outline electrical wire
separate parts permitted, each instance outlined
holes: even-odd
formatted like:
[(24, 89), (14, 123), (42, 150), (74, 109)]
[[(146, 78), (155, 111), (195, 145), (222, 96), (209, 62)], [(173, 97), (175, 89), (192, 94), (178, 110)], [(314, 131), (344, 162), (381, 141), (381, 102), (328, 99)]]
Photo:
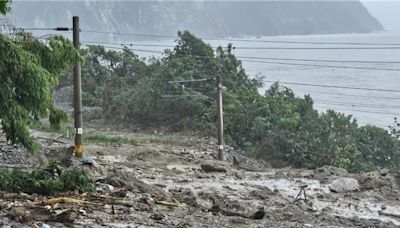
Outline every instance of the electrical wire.
[(265, 61), (251, 60), (240, 60), (243, 62), (263, 63), (272, 64), (282, 65), (301, 66), (325, 68), (348, 69), (367, 70), (390, 71), (400, 71), (400, 68), (382, 68), (368, 67), (348, 66), (327, 65), (315, 64), (292, 63), (284, 62)]
[[(373, 46), (400, 46), (400, 43), (366, 43), (344, 42), (325, 42), (303, 41), (295, 41), (273, 40), (265, 40), (243, 39), (221, 38), (215, 37), (198, 37), (205, 40), (209, 40), (232, 41), (242, 42), (261, 43), (267, 43), (290, 44), (301, 44), (324, 45), (352, 45)], [(104, 34), (121, 35), (141, 37), (160, 38), (170, 38), (175, 39), (180, 37), (177, 36), (166, 35), (144, 34), (129, 33), (115, 32), (99, 31), (93, 30), (84, 30), (83, 28), (82, 32), (93, 33)]]
[[(351, 60), (338, 60), (316, 59), (304, 59), (282, 58), (273, 58), (263, 57), (241, 56), (235, 56), (239, 59), (244, 59), (265, 60), (275, 60), (290, 61), (311, 62), (322, 62), (343, 63), (357, 63), (378, 64), (400, 64), (400, 61), (373, 61)], [(147, 44), (135, 44), (131, 43), (127, 44), (121, 43), (99, 42), (89, 41), (82, 41), (82, 43), (91, 44), (115, 45), (121, 46), (134, 47), (156, 47), (171, 48), (175, 47), (173, 45), (169, 45)]]
[[(335, 108), (336, 111), (353, 112), (363, 113), (374, 114), (386, 115), (395, 116), (400, 116), (400, 113), (381, 112), (369, 111), (366, 110), (352, 109), (351, 110), (347, 109)], [(316, 106), (329, 106), (329, 104), (316, 104)]]
[(273, 83), (286, 84), (291, 85), (308, 86), (312, 87), (329, 88), (335, 88), (344, 89), (357, 90), (372, 91), (383, 92), (387, 92), (400, 93), (400, 90), (382, 89), (374, 88), (356, 87), (343, 86), (333, 85), (314, 84), (303, 83), (291, 82), (274, 81), (268, 80), (266, 80), (262, 81), (264, 82)]
[(373, 96), (364, 95), (354, 94), (350, 94), (338, 93), (321, 91), (317, 91), (303, 90), (296, 89), (293, 91), (297, 92), (299, 91), (304, 93), (305, 95), (310, 94), (323, 94), (339, 96), (350, 97), (355, 97), (373, 99), (377, 99), (394, 100), (400, 100), (400, 97), (396, 97), (380, 96), (377, 97)]
[(377, 105), (373, 104), (357, 103), (351, 103), (336, 101), (325, 100), (313, 99), (313, 100), (316, 104), (320, 103), (321, 104), (338, 105), (348, 106), (355, 107), (364, 107), (369, 108), (390, 109), (400, 109), (400, 106), (388, 105)]
[(338, 60), (318, 59), (306, 59), (286, 58), (276, 58), (260, 57), (240, 56), (236, 56), (236, 58), (241, 59), (246, 59), (265, 60), (275, 60), (290, 61), (309, 62), (319, 62), (338, 63), (358, 63), (377, 64), (400, 64), (400, 61), (373, 61), (353, 60)]
[[(281, 65), (302, 66), (311, 67), (326, 68), (347, 69), (364, 70), (368, 70), (387, 71), (400, 71), (400, 68), (382, 68), (368, 67), (348, 66), (329, 65), (313, 64), (292, 63), (285, 62), (265, 61), (252, 60), (248, 60), (244, 59), (246, 60), (240, 60), (243, 62), (252, 62), (256, 63), (273, 64)], [(164, 52), (151, 50), (143, 49), (139, 49), (126, 47), (124, 47), (129, 49), (130, 50), (141, 52), (145, 52), (161, 54)], [(124, 48), (117, 47), (103, 46), (106, 48), (114, 49), (119, 50), (123, 50)], [(193, 57), (206, 58), (211, 58), (213, 57), (204, 56), (200, 56), (192, 55)]]

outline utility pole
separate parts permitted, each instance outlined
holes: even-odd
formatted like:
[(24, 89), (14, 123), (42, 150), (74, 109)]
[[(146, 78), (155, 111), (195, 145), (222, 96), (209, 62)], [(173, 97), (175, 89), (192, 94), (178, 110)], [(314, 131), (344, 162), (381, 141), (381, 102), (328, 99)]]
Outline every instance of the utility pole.
[(218, 91), (218, 136), (218, 160), (224, 160), (225, 158), (223, 150), (224, 148), (224, 144), (223, 133), (224, 129), (223, 124), (223, 89), (222, 79), (220, 75), (217, 77)]
[[(75, 141), (74, 152), (76, 157), (83, 157), (83, 151), (84, 151), (83, 147), (82, 136), (83, 132), (82, 123), (82, 107), (81, 84), (81, 68), (80, 61), (76, 61), (74, 68), (74, 115), (75, 137)], [(79, 51), (80, 47), (80, 38), (79, 17), (75, 16), (73, 18), (73, 43), (76, 50)]]

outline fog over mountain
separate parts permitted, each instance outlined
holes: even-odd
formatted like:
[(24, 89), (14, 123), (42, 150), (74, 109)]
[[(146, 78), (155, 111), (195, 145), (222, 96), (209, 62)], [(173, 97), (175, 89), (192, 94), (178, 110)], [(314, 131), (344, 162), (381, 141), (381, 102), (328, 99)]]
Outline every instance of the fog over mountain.
[(400, 9), (400, 0), (389, 0), (391, 1), (383, 0), (362, 0), (362, 3), (366, 6), (370, 13), (374, 16), (382, 23), (386, 30), (391, 31), (400, 31), (400, 19), (399, 15)]
[(214, 2), (206, 1), (93, 1), (15, 1), (12, 6), (12, 19), (17, 26), (26, 27), (52, 27), (70, 25), (72, 15), (81, 16), (81, 29), (146, 34), (173, 35), (179, 30), (189, 30), (199, 35), (206, 36), (249, 36), (282, 35), (325, 34), (350, 33), (365, 33), (382, 30), (382, 26), (366, 9), (359, 1), (249, 1), (220, 1)]

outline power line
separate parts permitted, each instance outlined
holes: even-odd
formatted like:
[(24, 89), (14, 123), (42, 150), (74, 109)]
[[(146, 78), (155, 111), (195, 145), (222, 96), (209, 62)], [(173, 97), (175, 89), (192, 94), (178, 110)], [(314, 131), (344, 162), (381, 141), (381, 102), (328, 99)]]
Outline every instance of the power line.
[(197, 82), (201, 82), (208, 81), (211, 79), (204, 78), (202, 79), (196, 79), (186, 80), (174, 81), (170, 81), (166, 82), (171, 84), (174, 83), (184, 83)]
[[(119, 47), (112, 47), (108, 46), (104, 46), (102, 47), (111, 49), (120, 50), (124, 50), (126, 48), (128, 49), (134, 51), (141, 52), (152, 53), (161, 54), (164, 52), (151, 50), (145, 49), (141, 49), (131, 48), (125, 47), (125, 48)], [(89, 46), (91, 46), (84, 43), (82, 43), (82, 45)]]
[[(295, 41), (273, 40), (264, 40), (242, 39), (222, 38), (212, 37), (198, 37), (205, 40), (209, 40), (232, 41), (244, 42), (259, 43), (267, 43), (300, 44), (325, 45), (351, 45), (374, 46), (400, 46), (400, 43), (366, 43), (344, 42), (325, 42), (303, 41)], [(144, 34), (129, 33), (115, 32), (99, 31), (91, 30), (82, 30), (80, 31), (89, 33), (108, 34), (117, 35), (134, 36), (139, 37), (162, 38), (169, 38), (173, 39), (180, 38), (177, 36), (166, 35)]]
[(125, 46), (130, 47), (135, 47), (139, 46), (148, 47), (160, 47), (171, 48), (175, 46), (173, 45), (168, 45), (150, 44), (140, 44), (126, 43), (122, 43), (104, 42), (86, 41), (82, 41), (82, 43), (93, 44), (111, 45)]
[[(400, 64), (400, 62), (398, 61), (372, 61), (350, 60), (338, 60), (316, 59), (304, 59), (282, 58), (272, 58), (262, 57), (242, 56), (237, 56), (238, 59), (242, 59), (269, 60), (276, 60), (291, 61), (312, 62), (322, 62), (343, 63), (358, 63), (379, 64)], [(121, 43), (99, 42), (89, 41), (84, 41), (81, 43), (95, 44), (116, 45), (120, 46), (141, 47), (139, 46), (148, 47), (157, 47), (172, 48), (176, 46), (170, 45), (146, 44), (135, 44), (131, 43), (127, 44)]]
[(242, 59), (256, 59), (264, 60), (262, 59), (269, 60), (278, 60), (291, 61), (310, 62), (323, 62), (342, 63), (359, 63), (378, 64), (400, 64), (400, 61), (372, 61), (352, 60), (337, 60), (317, 59), (306, 59), (286, 58), (276, 58), (260, 57), (240, 56), (236, 56), (237, 58)]
[(66, 27), (57, 27), (53, 28), (19, 28), (23, 30), (39, 31), (52, 31), (50, 30), (57, 31), (70, 31), (73, 29)]
[[(367, 70), (388, 71), (400, 71), (400, 67), (399, 69), (395, 68), (380, 68), (368, 67), (348, 66), (327, 65), (313, 64), (292, 63), (284, 62), (267, 61), (249, 60), (240, 60), (243, 62), (250, 62), (261, 63), (272, 64), (283, 65), (300, 66), (330, 68), (346, 69)], [(164, 52), (151, 50), (144, 49), (140, 49), (124, 47), (134, 51), (145, 52), (161, 54)], [(106, 48), (121, 50), (125, 49), (123, 48), (117, 47), (103, 46)], [(192, 55), (193, 57), (204, 58), (212, 58), (214, 57)]]
[(400, 100), (400, 98), (396, 97), (380, 96), (377, 97), (365, 95), (353, 94), (336, 93), (332, 92), (318, 91), (302, 90), (297, 89), (293, 90), (296, 92), (298, 91), (306, 93), (304, 94), (309, 94), (313, 93), (320, 94), (334, 95), (338, 96), (353, 97), (358, 97), (372, 99), (377, 99), (394, 100)]
[[(389, 50), (400, 49), (400, 46), (395, 46), (373, 47), (266, 47), (260, 46), (254, 47), (239, 47), (235, 46), (232, 48), (240, 50)], [(99, 43), (124, 46), (135, 46), (137, 45), (129, 44), (118, 43), (96, 42), (90, 41), (88, 42), (95, 43)], [(164, 45), (142, 44), (144, 46), (165, 47), (174, 47), (172, 46)], [(217, 47), (213, 47), (211, 48), (215, 48)]]
[[(376, 114), (385, 115), (396, 116), (400, 116), (400, 114), (398, 113), (381, 112), (369, 111), (366, 110), (352, 109), (351, 110), (347, 109), (335, 108), (335, 110), (349, 112), (356, 112), (361, 113)], [(330, 104), (328, 104), (315, 104), (318, 106), (326, 106)]]
[(271, 64), (283, 65), (302, 66), (314, 67), (331, 68), (349, 69), (368, 70), (389, 71), (400, 71), (400, 68), (380, 68), (368, 67), (348, 66), (327, 65), (315, 64), (310, 64), (296, 63), (280, 62), (268, 61), (248, 60), (242, 60), (240, 61), (245, 62), (264, 63)]
[(384, 46), (386, 47), (234, 47), (235, 49), (254, 50), (389, 50), (400, 49), (400, 47), (394, 46), (388, 47)]
[(268, 80), (264, 80), (264, 82), (273, 83), (285, 84), (292, 85), (308, 86), (312, 87), (331, 88), (347, 89), (356, 90), (374, 91), (383, 92), (387, 92), (400, 93), (400, 90), (379, 89), (375, 88), (371, 88), (355, 87), (342, 86), (332, 85), (314, 84), (301, 83), (291, 82), (274, 81)]
[(334, 105), (340, 105), (356, 107), (376, 108), (383, 109), (400, 109), (400, 106), (383, 105), (379, 105), (360, 103), (351, 103), (334, 101), (313, 99), (316, 103)]

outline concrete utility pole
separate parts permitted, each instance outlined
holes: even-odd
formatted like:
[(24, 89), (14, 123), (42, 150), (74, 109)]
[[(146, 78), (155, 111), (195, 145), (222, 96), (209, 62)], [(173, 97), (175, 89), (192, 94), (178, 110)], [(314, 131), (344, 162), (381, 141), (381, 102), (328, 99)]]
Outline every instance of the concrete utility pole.
[[(84, 151), (82, 139), (83, 130), (82, 125), (82, 107), (81, 84), (81, 66), (79, 61), (76, 61), (74, 68), (74, 115), (75, 137), (75, 141), (74, 152), (76, 157), (83, 157), (83, 151)], [(73, 44), (78, 52), (80, 48), (80, 38), (79, 17), (75, 16), (73, 18)]]
[(218, 132), (218, 160), (224, 160), (225, 158), (223, 150), (224, 148), (224, 144), (223, 133), (224, 129), (223, 124), (223, 89), (222, 79), (220, 75), (219, 75), (217, 79), (218, 87)]

